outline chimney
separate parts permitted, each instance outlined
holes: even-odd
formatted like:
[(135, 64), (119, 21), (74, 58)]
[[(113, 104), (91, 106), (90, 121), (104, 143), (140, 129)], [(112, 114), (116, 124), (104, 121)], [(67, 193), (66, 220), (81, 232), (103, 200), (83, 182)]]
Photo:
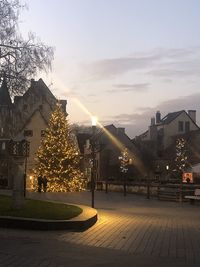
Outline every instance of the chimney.
[(161, 115), (160, 111), (157, 111), (156, 114), (156, 124), (160, 123), (161, 121)]
[(66, 110), (67, 100), (59, 100), (59, 102), (61, 105), (63, 111), (66, 115)]
[(151, 126), (155, 125), (155, 117), (152, 117), (151, 120)]
[(34, 85), (35, 81), (32, 77), (31, 82), (31, 87), (35, 86)]
[(196, 110), (188, 110), (188, 114), (192, 120), (196, 123)]

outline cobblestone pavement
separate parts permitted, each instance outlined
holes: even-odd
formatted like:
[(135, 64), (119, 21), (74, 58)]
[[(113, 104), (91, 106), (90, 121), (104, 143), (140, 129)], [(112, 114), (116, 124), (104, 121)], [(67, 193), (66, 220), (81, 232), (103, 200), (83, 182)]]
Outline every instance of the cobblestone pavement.
[[(106, 195), (104, 192), (96, 192), (95, 197), (95, 205), (98, 211), (99, 217), (98, 222), (92, 227), (84, 232), (68, 232), (64, 231), (48, 232), (32, 231), (5, 229), (0, 229), (0, 266), (42, 266), (137, 266), (200, 266), (200, 206), (187, 203), (177, 203), (161, 202), (154, 199), (147, 200), (144, 196), (129, 195), (126, 197), (119, 193), (110, 193)], [(48, 199), (81, 204), (89, 205), (91, 195), (87, 192), (78, 194), (71, 193), (69, 194), (62, 193), (58, 194), (31, 194), (30, 196), (34, 198)]]

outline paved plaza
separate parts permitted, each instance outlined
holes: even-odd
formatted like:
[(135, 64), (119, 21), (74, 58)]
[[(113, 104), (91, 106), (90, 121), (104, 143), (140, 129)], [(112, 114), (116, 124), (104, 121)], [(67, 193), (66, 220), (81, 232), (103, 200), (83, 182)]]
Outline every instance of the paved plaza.
[[(162, 202), (155, 199), (146, 200), (145, 196), (127, 195), (125, 198), (122, 193), (108, 193), (97, 191), (95, 194), (95, 207), (98, 211), (98, 221), (95, 225), (84, 232), (59, 231), (51, 232), (34, 231), (7, 229), (0, 228), (0, 266), (17, 266), (21, 267), (28, 266), (50, 267), (65, 266), (153, 266), (200, 266), (200, 204), (192, 205), (185, 203)], [(28, 193), (29, 197), (36, 198), (56, 200), (61, 202), (90, 205), (91, 199), (90, 191), (80, 193)]]

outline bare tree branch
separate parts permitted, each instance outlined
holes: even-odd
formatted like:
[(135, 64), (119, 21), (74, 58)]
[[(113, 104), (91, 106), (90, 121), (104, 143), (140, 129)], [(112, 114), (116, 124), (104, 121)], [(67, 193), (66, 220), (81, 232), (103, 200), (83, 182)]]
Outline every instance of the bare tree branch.
[(37, 40), (35, 35), (33, 33), (29, 33), (28, 40), (24, 40), (20, 34), (18, 28), (18, 20), (20, 11), (26, 6), (20, 3), (20, 0), (0, 0), (0, 80), (6, 74), (11, 95), (20, 94), (24, 93), (28, 86), (30, 79), (34, 77), (39, 71), (43, 70), (47, 72), (51, 69), (51, 63), (53, 59), (54, 52), (53, 48), (48, 46)]

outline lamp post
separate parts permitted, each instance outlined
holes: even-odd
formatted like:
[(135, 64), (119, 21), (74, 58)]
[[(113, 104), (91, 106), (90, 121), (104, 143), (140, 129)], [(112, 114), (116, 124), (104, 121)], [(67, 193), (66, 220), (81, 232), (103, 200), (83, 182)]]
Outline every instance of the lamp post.
[(23, 154), (25, 157), (24, 172), (24, 197), (26, 197), (26, 186), (27, 170), (27, 160), (29, 153), (29, 143), (26, 139), (22, 141), (24, 142), (23, 145)]
[(92, 148), (91, 152), (92, 156), (92, 164), (91, 181), (91, 191), (92, 195), (91, 204), (92, 208), (94, 208), (94, 193), (95, 187), (96, 171), (96, 160), (95, 143), (95, 134), (96, 130), (97, 118), (94, 116), (93, 115), (91, 119), (92, 121), (92, 142), (91, 146), (92, 144), (91, 150)]

